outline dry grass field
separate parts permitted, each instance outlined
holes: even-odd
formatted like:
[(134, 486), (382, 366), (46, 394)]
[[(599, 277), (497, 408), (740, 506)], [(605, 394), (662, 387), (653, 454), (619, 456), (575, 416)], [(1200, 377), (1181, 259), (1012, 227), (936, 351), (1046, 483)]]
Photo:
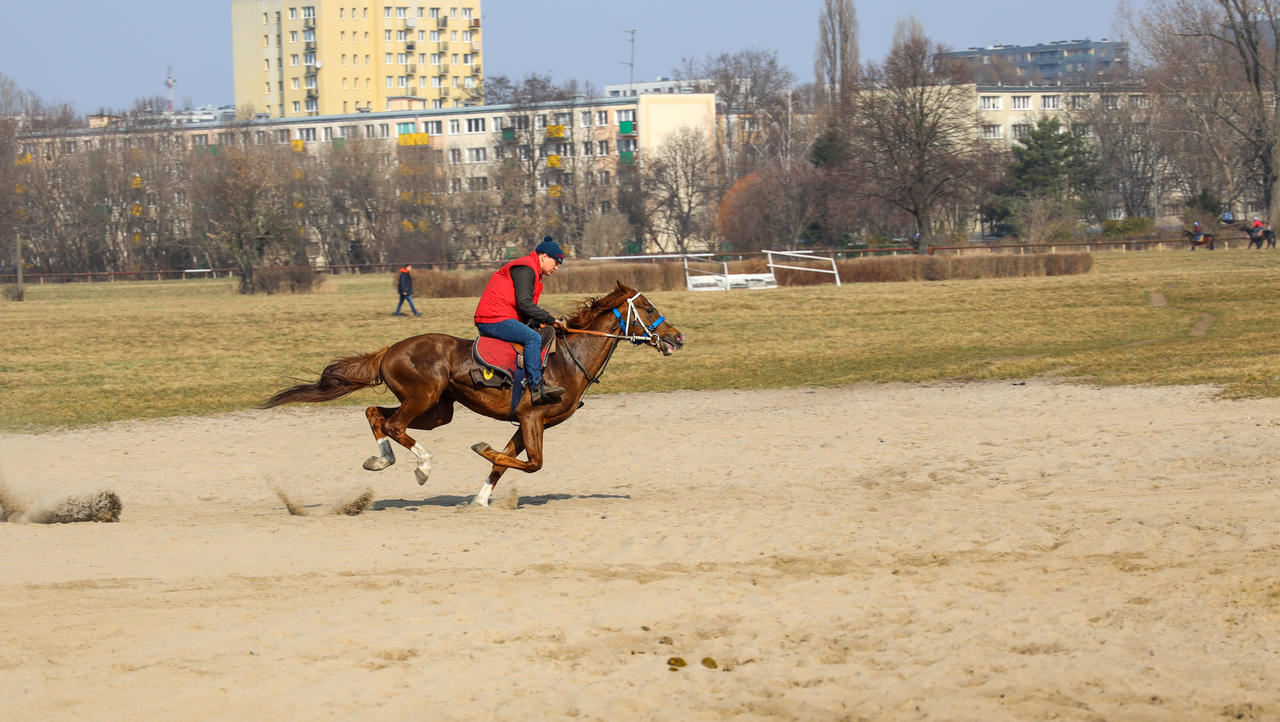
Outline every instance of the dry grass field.
[[(619, 352), (594, 393), (840, 385), (865, 382), (1024, 378), (1049, 375), (1100, 384), (1212, 384), (1229, 397), (1280, 395), (1280, 316), (1272, 309), (1280, 294), (1280, 255), (1234, 250), (1209, 253), (1161, 252), (1100, 254), (1088, 275), (985, 280), (860, 284), (721, 293), (655, 292), (649, 296), (689, 340), (685, 350), (653, 375), (638, 354)], [(395, 301), (390, 275), (331, 277), (313, 294), (242, 297), (228, 280), (30, 286), (25, 303), (0, 302), (0, 430), (35, 430), (143, 418), (210, 413), (252, 407), (293, 376), (308, 376), (333, 357), (376, 349), (419, 332), (473, 335), (471, 298), (419, 299), (422, 318), (389, 316)], [(553, 278), (543, 305), (561, 313), (585, 296), (557, 293)], [(376, 391), (352, 399), (363, 403)]]

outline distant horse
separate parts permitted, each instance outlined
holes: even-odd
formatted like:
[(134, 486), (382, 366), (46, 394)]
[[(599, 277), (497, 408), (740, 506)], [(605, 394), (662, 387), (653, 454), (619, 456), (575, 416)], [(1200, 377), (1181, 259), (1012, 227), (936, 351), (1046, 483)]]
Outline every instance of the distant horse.
[(1193, 251), (1200, 246), (1207, 246), (1210, 250), (1214, 250), (1215, 244), (1215, 238), (1213, 234), (1207, 233), (1203, 233), (1198, 240), (1195, 233), (1184, 229), (1183, 234), (1187, 239)]
[(1247, 248), (1253, 248), (1255, 244), (1259, 250), (1263, 249), (1263, 243), (1265, 242), (1268, 248), (1276, 248), (1275, 234), (1273, 230), (1264, 227), (1254, 228), (1247, 224), (1240, 226), (1240, 229), (1249, 235), (1249, 243)]
[[(364, 461), (364, 469), (379, 471), (395, 463), (391, 439), (417, 456), (416, 477), (421, 485), (427, 481), (431, 468), (432, 453), (406, 433), (407, 428), (430, 430), (451, 422), (455, 403), (492, 418), (504, 420), (511, 418), (511, 390), (475, 385), (471, 371), (480, 367), (471, 354), (474, 340), (433, 333), (411, 337), (378, 351), (334, 360), (325, 368), (317, 381), (285, 388), (263, 403), (263, 409), (294, 402), (319, 402), (338, 398), (366, 387), (385, 385), (400, 401), (399, 407), (370, 406), (364, 411), (380, 453)], [(569, 332), (558, 340), (558, 352), (549, 357), (545, 372), (566, 391), (557, 402), (534, 406), (526, 393), (514, 410), (519, 427), (501, 453), (482, 442), (471, 448), (493, 464), (490, 474), (472, 503), (486, 507), (499, 479), (509, 467), (532, 473), (543, 466), (543, 432), (573, 416), (590, 384), (597, 381), (621, 339), (652, 346), (666, 357), (683, 345), (684, 338), (642, 294), (619, 283), (607, 296), (583, 301), (566, 323)], [(601, 443), (631, 443), (624, 439), (600, 437)], [(527, 462), (515, 457), (527, 450)]]

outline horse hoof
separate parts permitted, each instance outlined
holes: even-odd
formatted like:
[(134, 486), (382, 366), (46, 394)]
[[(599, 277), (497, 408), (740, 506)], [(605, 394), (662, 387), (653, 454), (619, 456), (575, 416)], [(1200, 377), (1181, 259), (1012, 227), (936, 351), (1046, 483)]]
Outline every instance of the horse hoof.
[(476, 444), (471, 447), (472, 450), (483, 457), (485, 456), (486, 452), (490, 451), (491, 448), (489, 444), (482, 442)]
[(380, 456), (371, 456), (363, 462), (363, 468), (372, 471), (379, 471), (388, 467), (394, 463), (394, 459), (390, 459)]
[(429, 477), (429, 469), (424, 471), (422, 467), (417, 467), (414, 471), (416, 477), (419, 485), (425, 485)]

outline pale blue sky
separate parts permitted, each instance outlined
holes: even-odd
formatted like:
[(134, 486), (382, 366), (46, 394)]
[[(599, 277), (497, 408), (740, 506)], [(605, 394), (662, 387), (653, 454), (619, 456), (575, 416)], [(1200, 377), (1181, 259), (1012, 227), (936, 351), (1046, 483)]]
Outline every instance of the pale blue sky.
[[(635, 80), (648, 80), (670, 73), (684, 58), (755, 48), (776, 49), (782, 62), (803, 82), (812, 80), (813, 50), (821, 0), (760, 1), (754, 0), (483, 0), (484, 72), (520, 78), (531, 72), (549, 74), (559, 81), (574, 79), (599, 87), (628, 80), (628, 29), (636, 28)], [(163, 95), (166, 65), (175, 68), (177, 104), (226, 105), (233, 104), (229, 2), (225, 0), (132, 0), (126, 3), (95, 0), (64, 0), (55, 7), (32, 2), (10, 3), (5, 12), (9, 32), (0, 47), (0, 71), (47, 100), (70, 102), (79, 112), (128, 108), (136, 98)], [(957, 49), (994, 43), (1023, 44), (1074, 39), (1120, 39), (1115, 22), (1116, 0), (1081, 0), (1043, 4), (1021, 0), (981, 0), (975, 4), (946, 0), (907, 0), (900, 3), (857, 1), (863, 60), (878, 59), (886, 52), (896, 20), (913, 12), (932, 39)]]

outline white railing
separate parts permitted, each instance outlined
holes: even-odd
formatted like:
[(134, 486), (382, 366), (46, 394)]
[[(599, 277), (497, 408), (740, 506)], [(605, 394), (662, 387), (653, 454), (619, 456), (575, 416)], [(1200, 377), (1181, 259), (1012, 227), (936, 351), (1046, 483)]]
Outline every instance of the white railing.
[[(836, 264), (834, 257), (816, 256), (810, 251), (774, 251), (761, 249), (766, 254), (768, 266), (771, 274), (778, 268), (801, 271), (824, 273), (833, 275), (836, 287), (841, 285)], [(831, 265), (830, 269), (817, 268), (786, 265), (774, 262), (774, 255), (809, 260), (822, 260), (829, 261)]]

